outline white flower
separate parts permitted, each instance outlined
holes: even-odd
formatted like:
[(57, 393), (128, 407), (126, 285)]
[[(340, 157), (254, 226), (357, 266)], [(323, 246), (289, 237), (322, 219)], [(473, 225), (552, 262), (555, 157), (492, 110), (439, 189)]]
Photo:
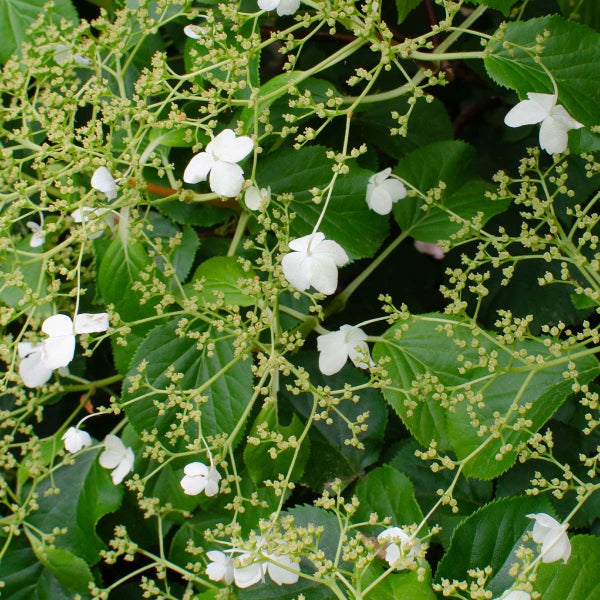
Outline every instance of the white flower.
[(197, 25), (191, 24), (187, 24), (183, 29), (184, 34), (188, 37), (192, 39), (197, 40), (203, 39), (207, 32), (206, 28)]
[(506, 114), (504, 121), (508, 127), (517, 127), (532, 124), (541, 123), (539, 138), (540, 147), (550, 154), (561, 153), (567, 149), (568, 143), (568, 130), (585, 127), (584, 125), (571, 117), (562, 105), (557, 105), (557, 96), (553, 94), (533, 93), (527, 93), (528, 99), (521, 101)]
[(322, 373), (326, 375), (331, 375), (337, 373), (344, 365), (349, 357), (358, 368), (368, 368), (368, 364), (364, 362), (366, 356), (369, 356), (369, 349), (366, 343), (367, 335), (362, 329), (347, 324), (340, 326), (340, 330), (317, 336), (317, 348), (319, 352), (319, 368)]
[(86, 432), (77, 428), (70, 427), (61, 438), (64, 442), (65, 448), (69, 453), (76, 453), (84, 447), (91, 445), (92, 441), (90, 435)]
[(254, 144), (251, 138), (247, 136), (238, 136), (230, 129), (225, 129), (214, 138), (207, 146), (205, 151), (198, 154), (191, 159), (184, 172), (183, 178), (186, 183), (194, 184), (206, 180), (210, 172), (209, 184), (212, 191), (220, 196), (229, 197), (236, 197), (240, 192), (244, 182), (243, 171), (237, 163), (242, 160), (252, 151)]
[(268, 561), (264, 568), (270, 577), (277, 585), (288, 584), (295, 584), (299, 578), (300, 567), (299, 562), (292, 560), (289, 556), (285, 555), (263, 554)]
[(26, 226), (33, 232), (31, 238), (29, 242), (29, 246), (33, 248), (39, 247), (44, 244), (45, 240), (45, 232), (43, 229), (43, 225), (32, 221), (27, 221)]
[(414, 240), (414, 246), (417, 251), (423, 254), (427, 254), (431, 256), (437, 260), (442, 260), (445, 256), (444, 250), (438, 244)]
[[(377, 537), (378, 541), (381, 545), (387, 544), (385, 547), (385, 559), (388, 563), (390, 567), (394, 567), (398, 562), (402, 558), (410, 559), (421, 550), (421, 543), (410, 536), (402, 529), (398, 527), (392, 527), (381, 532)], [(396, 568), (396, 570), (402, 570), (406, 568), (401, 562)]]
[(227, 585), (231, 584), (234, 579), (234, 569), (233, 558), (230, 550), (229, 556), (220, 551), (208, 551), (207, 556), (211, 562), (207, 565), (206, 572), (210, 580), (217, 581), (224, 581)]
[(118, 193), (116, 182), (112, 175), (105, 166), (98, 167), (93, 174), (91, 180), (91, 187), (99, 191), (104, 193), (109, 201), (115, 199)]
[(190, 495), (197, 495), (203, 491), (209, 497), (216, 495), (219, 490), (219, 482), (222, 476), (214, 466), (208, 467), (203, 463), (199, 462), (193, 462), (188, 464), (184, 468), (185, 476), (181, 479), (180, 484), (183, 489), (185, 494)]
[(258, 189), (256, 186), (252, 185), (247, 190), (245, 194), (245, 201), (247, 208), (254, 211), (259, 210), (263, 211), (270, 202), (271, 194), (270, 187)]
[(276, 10), (276, 11), (279, 16), (288, 15), (293, 15), (298, 9), (300, 5), (300, 0), (258, 0), (258, 5), (261, 10), (268, 11)]
[[(102, 226), (102, 224), (97, 222), (100, 218), (110, 227), (114, 226), (115, 222), (113, 213), (110, 209), (104, 208), (95, 209), (84, 205), (81, 209), (77, 209), (70, 214), (76, 223), (89, 223), (93, 222), (95, 226)], [(95, 239), (99, 237), (103, 234), (103, 230), (101, 229), (87, 235), (88, 239)]]
[(407, 191), (403, 183), (396, 179), (389, 177), (391, 173), (391, 168), (387, 168), (382, 171), (371, 176), (368, 181), (366, 195), (366, 201), (370, 209), (381, 215), (385, 215), (391, 212), (393, 203), (406, 197)]
[(17, 347), (18, 353), (22, 360), (19, 365), (19, 374), (25, 386), (29, 388), (41, 387), (51, 378), (53, 370), (45, 365), (42, 360), (42, 344), (33, 344), (29, 342), (20, 342)]
[(497, 600), (531, 600), (531, 597), (529, 593), (521, 590), (513, 590), (504, 594)]
[(105, 449), (99, 457), (99, 464), (104, 468), (113, 470), (111, 476), (114, 484), (117, 485), (121, 483), (125, 477), (133, 468), (135, 457), (132, 449), (125, 446), (119, 437), (110, 434), (105, 437), (104, 444)]
[(535, 520), (533, 531), (533, 540), (537, 543), (542, 544), (541, 552), (542, 562), (547, 563), (554, 562), (561, 559), (566, 563), (571, 553), (571, 545), (568, 536), (565, 531), (566, 527), (562, 525), (546, 513), (537, 513), (535, 514), (528, 514), (527, 517)]
[(333, 294), (337, 287), (338, 274), (337, 269), (348, 262), (349, 258), (345, 251), (336, 241), (326, 240), (324, 234), (320, 232), (316, 232), (289, 242), (289, 246), (293, 251), (284, 256), (282, 262), (283, 273), (288, 282), (302, 292), (312, 286), (318, 291), (327, 295)]
[(108, 313), (91, 314), (84, 313), (76, 315), (74, 324), (69, 316), (61, 314), (54, 315), (46, 319), (42, 325), (42, 331), (49, 336), (42, 342), (41, 359), (44, 366), (51, 369), (67, 366), (73, 358), (75, 347), (75, 334), (89, 333), (106, 331), (109, 326)]
[(234, 581), (237, 587), (242, 588), (246, 588), (260, 581), (264, 578), (265, 570), (265, 565), (261, 562), (253, 562), (253, 555), (249, 553), (245, 553), (236, 559), (240, 566), (234, 568)]

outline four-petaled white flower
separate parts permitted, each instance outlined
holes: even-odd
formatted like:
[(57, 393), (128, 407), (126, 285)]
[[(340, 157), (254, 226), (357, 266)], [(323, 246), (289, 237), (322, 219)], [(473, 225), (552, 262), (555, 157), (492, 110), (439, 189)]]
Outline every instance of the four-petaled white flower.
[(203, 491), (209, 497), (216, 495), (219, 490), (219, 483), (221, 476), (217, 469), (212, 465), (209, 467), (203, 463), (199, 462), (194, 462), (187, 464), (184, 468), (185, 476), (181, 479), (180, 484), (183, 489), (185, 494), (190, 495), (197, 495)]
[(29, 246), (33, 248), (39, 247), (44, 244), (45, 240), (45, 232), (43, 228), (43, 223), (41, 224), (31, 221), (27, 221), (26, 226), (32, 231), (32, 235), (29, 242)]
[(381, 215), (385, 215), (390, 213), (392, 209), (392, 205), (399, 200), (407, 197), (407, 191), (403, 183), (396, 179), (390, 178), (391, 168), (387, 168), (371, 176), (368, 181), (366, 195), (366, 201), (370, 209)]
[(42, 360), (42, 343), (35, 344), (28, 342), (20, 342), (17, 348), (21, 361), (18, 368), (20, 376), (25, 386), (29, 388), (41, 387), (51, 378), (53, 369), (46, 366)]
[(61, 438), (64, 442), (65, 448), (69, 453), (76, 453), (84, 447), (91, 445), (92, 441), (90, 435), (84, 431), (74, 427), (70, 427)]
[(282, 262), (283, 273), (288, 282), (302, 292), (312, 286), (318, 291), (327, 295), (333, 294), (337, 288), (338, 274), (338, 268), (344, 265), (349, 261), (349, 257), (341, 246), (333, 240), (326, 240), (324, 235), (321, 231), (289, 241), (289, 246), (293, 251), (284, 256)]
[(111, 173), (105, 166), (98, 167), (93, 174), (91, 180), (91, 187), (99, 191), (104, 193), (109, 201), (115, 199), (118, 194), (117, 184)]
[(258, 5), (261, 10), (268, 11), (276, 10), (276, 11), (279, 16), (292, 15), (297, 11), (300, 5), (300, 0), (258, 0)]
[(245, 194), (245, 202), (248, 209), (255, 211), (259, 210), (263, 211), (270, 202), (271, 194), (270, 187), (258, 189), (256, 186), (252, 185), (247, 190)]
[(504, 121), (507, 126), (512, 127), (541, 123), (539, 138), (540, 147), (550, 154), (561, 153), (567, 149), (568, 143), (568, 130), (585, 127), (584, 125), (571, 117), (563, 106), (557, 103), (557, 96), (553, 94), (536, 93), (530, 92), (527, 99), (520, 102), (509, 111), (505, 117)]
[(113, 484), (117, 485), (121, 483), (125, 477), (133, 468), (135, 457), (133, 451), (130, 447), (126, 447), (119, 437), (109, 434), (105, 437), (104, 444), (105, 450), (99, 455), (99, 464), (104, 468), (112, 470), (112, 478)]
[(535, 520), (532, 534), (533, 540), (537, 543), (542, 544), (541, 552), (542, 562), (547, 563), (554, 562), (562, 559), (565, 564), (571, 553), (571, 544), (564, 526), (549, 515), (545, 513), (537, 513), (535, 514), (528, 514), (527, 517)]
[(369, 350), (366, 341), (367, 335), (362, 329), (347, 324), (340, 326), (340, 330), (317, 336), (317, 348), (319, 352), (319, 369), (325, 375), (331, 375), (336, 373), (342, 369), (348, 358), (359, 368), (368, 368), (369, 364), (365, 362), (365, 358), (369, 356)]
[(410, 559), (420, 552), (421, 548), (421, 544), (418, 539), (414, 539), (410, 536), (402, 529), (398, 527), (393, 527), (385, 530), (380, 533), (377, 538), (380, 545), (385, 546), (385, 559), (388, 563), (390, 567), (396, 567), (396, 570), (402, 570), (407, 567), (401, 562), (398, 564), (401, 558)]
[(205, 151), (198, 154), (191, 159), (184, 172), (183, 179), (186, 183), (194, 184), (206, 180), (209, 176), (209, 184), (212, 191), (220, 196), (229, 197), (236, 197), (240, 192), (244, 183), (243, 170), (237, 163), (242, 160), (252, 151), (254, 144), (253, 140), (247, 136), (237, 137), (233, 130), (225, 129), (214, 138), (207, 146)]
[(417, 251), (423, 254), (426, 254), (431, 256), (437, 260), (441, 260), (445, 258), (445, 254), (443, 249), (438, 244), (416, 240), (414, 240), (414, 246)]
[(215, 550), (207, 552), (207, 556), (211, 562), (207, 565), (206, 572), (209, 578), (214, 581), (223, 581), (228, 585), (232, 583), (234, 579), (234, 561), (231, 550), (226, 554), (220, 551)]
[(520, 590), (513, 590), (504, 594), (497, 600), (531, 600), (531, 596), (528, 592)]
[(192, 24), (187, 24), (183, 29), (184, 34), (188, 37), (192, 39), (197, 40), (203, 39), (207, 32), (207, 28)]

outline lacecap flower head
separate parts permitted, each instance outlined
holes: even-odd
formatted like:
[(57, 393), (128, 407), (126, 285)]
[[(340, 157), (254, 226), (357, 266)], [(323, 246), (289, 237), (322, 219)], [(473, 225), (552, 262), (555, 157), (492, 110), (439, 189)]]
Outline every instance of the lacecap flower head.
[(282, 267), (285, 278), (288, 282), (302, 292), (312, 286), (318, 291), (327, 295), (333, 294), (337, 288), (338, 274), (338, 268), (344, 265), (349, 261), (349, 257), (341, 246), (333, 240), (326, 240), (324, 233), (317, 232), (288, 242), (292, 251), (284, 256), (282, 260)]
[(387, 168), (371, 176), (368, 181), (366, 195), (366, 201), (370, 209), (381, 215), (385, 215), (391, 212), (393, 204), (399, 200), (407, 197), (407, 191), (403, 183), (396, 179), (390, 177), (391, 173), (391, 168)]
[(319, 352), (319, 368), (322, 373), (326, 375), (333, 375), (342, 369), (348, 358), (359, 368), (368, 368), (369, 364), (365, 362), (365, 358), (369, 356), (369, 350), (366, 342), (367, 336), (362, 329), (347, 324), (340, 326), (340, 330), (317, 336), (317, 348)]
[(563, 106), (557, 103), (557, 96), (553, 94), (534, 93), (530, 92), (527, 99), (520, 102), (507, 113), (504, 120), (505, 124), (510, 127), (518, 127), (531, 124), (541, 123), (539, 138), (540, 147), (550, 154), (561, 153), (567, 149), (568, 143), (568, 130), (585, 127), (584, 125), (571, 117)]
[(211, 190), (218, 195), (226, 197), (236, 197), (240, 192), (244, 184), (243, 170), (237, 163), (242, 160), (252, 151), (254, 144), (252, 139), (247, 136), (237, 136), (232, 129), (225, 129), (214, 138), (207, 146), (205, 151), (198, 154), (191, 159), (184, 172), (183, 178), (186, 183), (194, 184), (209, 179), (209, 185)]

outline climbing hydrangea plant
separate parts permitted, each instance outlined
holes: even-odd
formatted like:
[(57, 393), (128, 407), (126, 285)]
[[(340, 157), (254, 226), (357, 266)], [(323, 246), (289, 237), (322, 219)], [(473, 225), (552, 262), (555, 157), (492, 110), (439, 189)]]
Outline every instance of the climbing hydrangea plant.
[(600, 556), (599, 407), (600, 272), (598, 193), (600, 136), (600, 7), (595, 0), (257, 0), (72, 0), (33, 1), (28, 13), (14, 0), (1, 1), (1, 16), (0, 223), (0, 361), (0, 593), (8, 598), (224, 598), (552, 600), (595, 597)]

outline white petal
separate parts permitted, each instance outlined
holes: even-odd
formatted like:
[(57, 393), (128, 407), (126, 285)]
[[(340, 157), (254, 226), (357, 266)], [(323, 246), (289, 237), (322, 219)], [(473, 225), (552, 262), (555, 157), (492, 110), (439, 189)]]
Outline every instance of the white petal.
[(392, 169), (389, 167), (369, 177), (368, 183), (376, 187), (384, 181), (390, 176)]
[(561, 153), (565, 151), (568, 145), (568, 134), (565, 126), (560, 119), (556, 119), (552, 117), (547, 117), (542, 123), (540, 128), (539, 139), (540, 147), (550, 154)]
[(338, 277), (338, 270), (335, 263), (327, 257), (309, 257), (305, 263), (307, 267), (310, 284), (318, 291), (326, 295), (330, 295), (336, 292)]
[(91, 66), (92, 64), (92, 60), (86, 57), (85, 57), (79, 53), (74, 53), (73, 57), (76, 63), (81, 66)]
[(396, 543), (390, 543), (387, 547), (385, 553), (385, 559), (388, 563), (390, 567), (394, 565), (398, 562), (402, 555), (400, 548)]
[(501, 596), (501, 600), (531, 600), (530, 594), (524, 591), (520, 590), (514, 590), (505, 595)]
[(293, 15), (298, 9), (300, 5), (300, 0), (280, 0), (279, 4), (277, 7), (277, 14), (280, 16), (289, 15)]
[(73, 359), (75, 348), (75, 335), (68, 335), (52, 336), (42, 342), (41, 360), (46, 368), (54, 370), (60, 367), (66, 367)]
[(76, 453), (84, 447), (91, 445), (92, 441), (90, 435), (86, 432), (77, 428), (69, 427), (69, 428), (62, 437), (66, 450), (71, 453)]
[(117, 197), (117, 186), (115, 180), (109, 170), (104, 166), (100, 166), (93, 174), (91, 180), (91, 187), (106, 194), (109, 201)]
[(348, 357), (348, 349), (344, 341), (344, 335), (341, 331), (330, 332), (330, 333), (318, 336), (317, 341), (317, 346), (319, 353), (319, 370), (325, 375), (331, 375), (336, 373), (342, 369), (346, 362)]
[(292, 250), (302, 252), (307, 252), (309, 247), (313, 248), (320, 243), (325, 239), (325, 235), (321, 232), (316, 232), (316, 233), (307, 235), (290, 241), (288, 245)]
[(29, 244), (30, 247), (35, 248), (42, 246), (45, 242), (45, 235), (43, 231), (41, 231), (33, 233), (30, 239)]
[(109, 469), (113, 469), (123, 460), (127, 453), (127, 449), (119, 437), (112, 434), (107, 434), (104, 440), (104, 445), (105, 449), (101, 454), (99, 458), (99, 462), (102, 467)]
[(242, 160), (252, 151), (254, 144), (253, 140), (247, 136), (243, 136), (237, 137), (231, 129), (225, 129), (212, 140), (211, 145), (211, 151), (215, 160), (232, 163), (236, 163)]
[[(234, 580), (236, 585), (241, 588), (246, 588), (260, 581), (264, 575), (263, 565), (259, 563), (255, 563), (248, 566), (239, 568), (234, 568)], [(245, 555), (239, 558), (243, 559)]]
[(567, 533), (561, 528), (557, 529), (553, 529), (545, 538), (541, 548), (542, 562), (547, 563), (554, 562), (562, 559), (566, 563), (571, 553), (571, 546)]
[(184, 34), (188, 37), (192, 39), (199, 40), (203, 38), (206, 33), (206, 28), (201, 27), (193, 24), (187, 24), (183, 29)]
[(300, 568), (299, 563), (294, 561), (287, 555), (268, 555), (268, 558), (280, 564), (276, 564), (269, 561), (266, 565), (266, 570), (273, 581), (278, 585), (287, 584), (294, 584), (298, 581)]
[(106, 331), (109, 327), (109, 317), (107, 313), (97, 313), (93, 314), (89, 313), (82, 313), (75, 316), (74, 329), (75, 333), (79, 334), (101, 332)]
[(44, 320), (41, 328), (43, 332), (52, 337), (56, 336), (73, 335), (74, 332), (73, 327), (73, 322), (69, 316), (61, 314), (56, 314)]
[(527, 95), (529, 100), (534, 102), (540, 106), (548, 114), (550, 114), (555, 106), (557, 101), (557, 95), (552, 94), (529, 92)]
[(280, 1), (281, 0), (258, 0), (258, 5), (261, 10), (268, 11), (274, 10), (279, 5)]
[(193, 157), (188, 164), (184, 172), (183, 179), (185, 183), (194, 184), (206, 180), (211, 169), (215, 162), (212, 156), (207, 152), (201, 152)]
[(111, 476), (112, 478), (113, 484), (117, 485), (121, 483), (125, 477), (132, 469), (135, 461), (135, 457), (131, 448), (127, 448), (126, 455), (112, 472)]
[(388, 193), (392, 200), (392, 202), (395, 202), (406, 197), (407, 195), (407, 190), (402, 182), (394, 178), (389, 178), (380, 184), (379, 188), (384, 190)]
[(211, 190), (218, 195), (225, 197), (236, 197), (240, 192), (244, 183), (243, 170), (236, 164), (232, 162), (227, 162), (218, 160), (214, 165), (210, 172), (209, 183)]
[(443, 249), (438, 244), (414, 240), (414, 246), (417, 251), (423, 254), (427, 254), (431, 256), (437, 260), (441, 260), (445, 258), (445, 254)]
[(391, 212), (393, 203), (392, 198), (388, 192), (380, 186), (372, 187), (370, 183), (367, 187), (366, 201), (369, 208), (378, 214), (382, 215), (386, 215)]
[(562, 105), (558, 105), (554, 107), (551, 116), (555, 118), (560, 120), (564, 125), (567, 130), (583, 128), (584, 124), (581, 123), (572, 118), (570, 115)]
[(204, 492), (207, 497), (211, 497), (217, 495), (220, 488), (219, 483), (220, 475), (218, 480), (210, 476), (206, 481), (206, 484)]
[(184, 468), (184, 473), (191, 477), (207, 477), (209, 473), (209, 469), (204, 463), (198, 462), (193, 462), (187, 464)]
[(29, 388), (33, 388), (40, 387), (46, 383), (52, 376), (52, 369), (47, 367), (41, 360), (41, 346), (40, 350), (30, 353), (27, 357), (22, 359), (19, 365), (19, 374), (25, 386)]
[(340, 267), (345, 265), (350, 260), (347, 254), (340, 244), (332, 240), (325, 240), (325, 239), (320, 242), (311, 246), (310, 252), (314, 254), (316, 258), (320, 259), (325, 258), (332, 261), (336, 265)]
[(61, 65), (66, 63), (70, 61), (72, 57), (72, 53), (70, 49), (66, 45), (57, 43), (52, 45), (53, 49), (54, 59), (57, 64)]
[(348, 325), (341, 326), (341, 330), (345, 335), (345, 339), (348, 349), (348, 355), (350, 359), (356, 367), (364, 369), (368, 368), (370, 360), (369, 348), (365, 340), (368, 338), (367, 334), (361, 329), (356, 327), (352, 327)]
[(185, 494), (194, 496), (199, 494), (206, 489), (207, 481), (206, 477), (196, 476), (190, 476), (186, 475), (181, 479), (180, 484)]
[(539, 103), (531, 100), (524, 100), (519, 103), (508, 112), (504, 119), (504, 123), (510, 127), (518, 127), (529, 124), (539, 123), (549, 116), (549, 111)]
[(17, 351), (20, 358), (25, 358), (29, 355), (35, 352), (41, 353), (41, 344), (37, 343), (25, 342), (20, 342), (17, 347)]
[(306, 254), (301, 252), (290, 252), (283, 257), (282, 262), (282, 269), (285, 277), (289, 284), (301, 291), (307, 290), (310, 286), (310, 281), (309, 272), (307, 266), (308, 258)]

